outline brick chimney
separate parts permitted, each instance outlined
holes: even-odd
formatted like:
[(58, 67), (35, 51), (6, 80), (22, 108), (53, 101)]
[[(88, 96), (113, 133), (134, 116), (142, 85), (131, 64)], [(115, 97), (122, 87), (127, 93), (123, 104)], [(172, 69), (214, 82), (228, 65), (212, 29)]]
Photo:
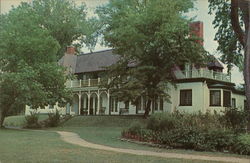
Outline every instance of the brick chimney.
[(203, 46), (204, 45), (203, 38), (204, 38), (203, 35), (203, 22), (199, 21), (195, 21), (197, 22), (193, 22), (189, 24), (190, 29), (191, 33), (192, 34), (200, 38), (201, 39), (203, 40), (198, 40), (197, 42)]
[(66, 54), (75, 55), (76, 51), (74, 46), (67, 46), (66, 49)]

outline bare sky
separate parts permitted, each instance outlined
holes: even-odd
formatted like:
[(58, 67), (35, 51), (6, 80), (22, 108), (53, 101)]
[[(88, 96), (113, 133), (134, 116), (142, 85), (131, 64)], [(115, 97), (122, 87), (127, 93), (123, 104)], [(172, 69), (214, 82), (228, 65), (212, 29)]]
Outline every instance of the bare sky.
[[(214, 42), (214, 36), (217, 30), (213, 28), (212, 22), (214, 18), (214, 16), (208, 14), (208, 0), (196, 0), (195, 6), (196, 8), (197, 9), (188, 14), (188, 16), (192, 17), (196, 16), (196, 20), (203, 21), (204, 25), (204, 46), (206, 50), (217, 57), (219, 57), (220, 53), (216, 52), (217, 44), (215, 40)], [(94, 16), (94, 10), (96, 6), (102, 5), (108, 2), (108, 0), (74, 0), (77, 4), (81, 4), (82, 2), (86, 3), (88, 10), (88, 15), (89, 17)], [(31, 0), (0, 0), (0, 13), (4, 13), (9, 11), (10, 10), (12, 5), (17, 6), (22, 1), (33, 1)], [(243, 82), (243, 77), (242, 73), (239, 72), (237, 68), (234, 68), (232, 72), (232, 81), (238, 84)], [(102, 47), (101, 45), (97, 45), (95, 49), (96, 51), (106, 49), (106, 47)], [(83, 49), (84, 53), (89, 51), (87, 49)]]

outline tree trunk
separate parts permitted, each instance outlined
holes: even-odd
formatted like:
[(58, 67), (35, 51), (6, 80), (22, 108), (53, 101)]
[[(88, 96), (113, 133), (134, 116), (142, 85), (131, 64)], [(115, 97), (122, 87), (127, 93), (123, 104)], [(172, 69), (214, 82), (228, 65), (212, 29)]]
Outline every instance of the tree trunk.
[(151, 103), (151, 99), (148, 99), (147, 102), (147, 104), (145, 109), (144, 118), (147, 118), (149, 115)]
[(245, 49), (244, 62), (244, 73), (245, 87), (245, 91), (247, 102), (248, 121), (248, 123), (247, 128), (249, 132), (250, 130), (250, 26), (249, 24), (248, 29), (246, 33), (247, 33), (246, 45)]
[(3, 124), (5, 116), (2, 109), (4, 108), (1, 109), (0, 107), (0, 128), (3, 128), (4, 127)]

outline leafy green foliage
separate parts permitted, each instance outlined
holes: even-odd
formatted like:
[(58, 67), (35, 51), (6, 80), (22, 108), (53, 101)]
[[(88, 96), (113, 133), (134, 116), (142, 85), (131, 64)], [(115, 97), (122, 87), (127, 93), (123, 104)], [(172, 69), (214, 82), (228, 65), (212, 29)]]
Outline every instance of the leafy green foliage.
[[(28, 105), (34, 108), (43, 107), (50, 105), (54, 105), (57, 101), (60, 106), (65, 105), (70, 99), (70, 92), (66, 89), (65, 82), (68, 77), (64, 75), (65, 69), (61, 67), (56, 63), (59, 56), (60, 50), (63, 45), (67, 43), (72, 43), (67, 39), (60, 42), (53, 30), (61, 30), (57, 24), (60, 22), (54, 22), (55, 27), (50, 24), (50, 28), (47, 27), (45, 21), (40, 17), (44, 16), (40, 10), (54, 11), (58, 14), (53, 13), (46, 20), (50, 22), (58, 16), (66, 17), (65, 19), (73, 18), (73, 14), (66, 14), (75, 8), (71, 5), (70, 5), (65, 1), (61, 1), (61, 4), (57, 3), (53, 0), (35, 0), (32, 5), (27, 3), (23, 3), (18, 7), (12, 9), (8, 14), (0, 16), (0, 71), (1, 69), (0, 78), (0, 109), (0, 125), (1, 127), (5, 116), (8, 115), (20, 106)], [(62, 11), (65, 8), (66, 15), (58, 15), (60, 5)], [(71, 31), (71, 26), (63, 29)], [(71, 13), (76, 14), (75, 11)], [(65, 22), (67, 27), (66, 19)]]
[(25, 127), (28, 128), (41, 128), (41, 126), (39, 122), (38, 123), (39, 115), (36, 111), (34, 111), (29, 113), (31, 114), (26, 116), (25, 115), (26, 125)]
[(248, 134), (244, 134), (240, 135), (237, 139), (237, 141), (234, 145), (232, 150), (236, 153), (248, 155), (250, 155), (250, 135)]
[[(232, 68), (234, 64), (242, 70), (243, 70), (243, 56), (242, 52), (243, 48), (238, 39), (233, 29), (231, 22), (230, 13), (231, 9), (230, 8), (231, 2), (228, 0), (209, 0), (209, 14), (211, 14), (215, 13), (215, 18), (213, 22), (214, 27), (218, 30), (217, 31), (215, 37), (215, 41), (218, 41), (218, 45), (217, 50), (222, 53), (221, 58), (220, 58), (223, 63), (227, 64), (229, 70), (229, 72)], [(243, 28), (243, 21), (242, 18), (240, 23)]]
[(236, 108), (228, 108), (224, 111), (224, 115), (225, 116), (221, 117), (221, 123), (225, 123), (224, 124), (227, 128), (231, 128), (231, 129), (235, 130), (236, 133), (245, 131), (247, 124), (247, 112), (243, 110), (240, 110)]
[(168, 99), (169, 95), (166, 93), (167, 83), (172, 82), (172, 77), (171, 70), (173, 66), (187, 62), (197, 63), (203, 59), (204, 49), (196, 42), (197, 38), (193, 36), (190, 36), (189, 25), (190, 21), (183, 16), (183, 13), (187, 11), (194, 6), (191, 0), (178, 1), (164, 0), (157, 0), (153, 1), (143, 0), (111, 0), (110, 3), (105, 6), (97, 8), (97, 12), (103, 25), (102, 29), (102, 33), (104, 37), (105, 44), (110, 47), (114, 48), (114, 52), (120, 56), (120, 60), (117, 64), (113, 65), (108, 68), (109, 72), (107, 77), (112, 79), (110, 83), (106, 87), (112, 88), (113, 94), (118, 97), (120, 101), (126, 101), (130, 100), (135, 104), (139, 96), (144, 96), (148, 97), (148, 107), (153, 98), (162, 96)]
[(48, 127), (57, 127), (59, 125), (60, 121), (60, 115), (58, 110), (55, 111), (57, 112), (48, 113), (48, 119), (46, 125)]
[(241, 154), (249, 154), (249, 135), (243, 134), (235, 133), (235, 129), (233, 129), (231, 125), (231, 121), (227, 121), (228, 119), (228, 115), (224, 115), (198, 114), (182, 114), (177, 112), (171, 114), (167, 113), (161, 114), (154, 114), (147, 120), (146, 124), (146, 128), (139, 124), (133, 126), (126, 130), (122, 131), (122, 136), (126, 138), (133, 138), (141, 141), (145, 141), (156, 142), (173, 148), (177, 148), (192, 149), (200, 151), (228, 151)]
[(83, 4), (77, 6), (73, 1), (61, 0), (33, 0), (32, 4), (28, 4), (24, 3), (20, 7), (26, 6), (30, 10), (24, 10), (30, 15), (34, 15), (38, 18), (36, 22), (37, 23), (49, 32), (50, 36), (51, 36), (59, 43), (60, 47), (57, 53), (57, 60), (63, 55), (66, 46), (70, 45), (77, 40), (75, 44), (78, 48), (85, 46), (92, 50), (96, 44), (97, 38), (97, 34), (96, 32), (98, 27), (98, 23), (95, 18), (91, 18), (87, 19), (86, 16), (86, 6)]

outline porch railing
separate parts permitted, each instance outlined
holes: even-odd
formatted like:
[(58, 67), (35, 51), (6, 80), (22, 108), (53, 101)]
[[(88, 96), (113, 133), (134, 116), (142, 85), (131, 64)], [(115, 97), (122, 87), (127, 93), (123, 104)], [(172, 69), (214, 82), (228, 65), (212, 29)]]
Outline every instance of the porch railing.
[(230, 82), (231, 82), (231, 76), (227, 74), (220, 72), (216, 72), (212, 70), (202, 69), (195, 69), (197, 70), (185, 71), (180, 71), (178, 70), (174, 72), (175, 75), (177, 79), (181, 79), (196, 78), (207, 78), (221, 81)]
[(74, 88), (89, 87), (96, 87), (100, 85), (101, 80), (99, 77), (98, 79), (94, 79), (82, 80), (70, 80), (66, 82), (66, 87), (70, 88)]
[[(198, 78), (207, 78), (221, 81), (230, 82), (231, 82), (231, 76), (220, 72), (215, 72), (211, 70), (203, 69), (196, 69), (198, 70), (186, 71), (180, 71), (178, 70), (174, 71), (175, 76), (177, 79), (181, 79)], [(98, 87), (104, 79), (99, 78), (97, 79), (79, 80), (71, 80), (66, 82), (66, 86), (69, 88), (73, 88), (92, 87)], [(110, 82), (108, 81), (107, 81), (105, 82)]]

